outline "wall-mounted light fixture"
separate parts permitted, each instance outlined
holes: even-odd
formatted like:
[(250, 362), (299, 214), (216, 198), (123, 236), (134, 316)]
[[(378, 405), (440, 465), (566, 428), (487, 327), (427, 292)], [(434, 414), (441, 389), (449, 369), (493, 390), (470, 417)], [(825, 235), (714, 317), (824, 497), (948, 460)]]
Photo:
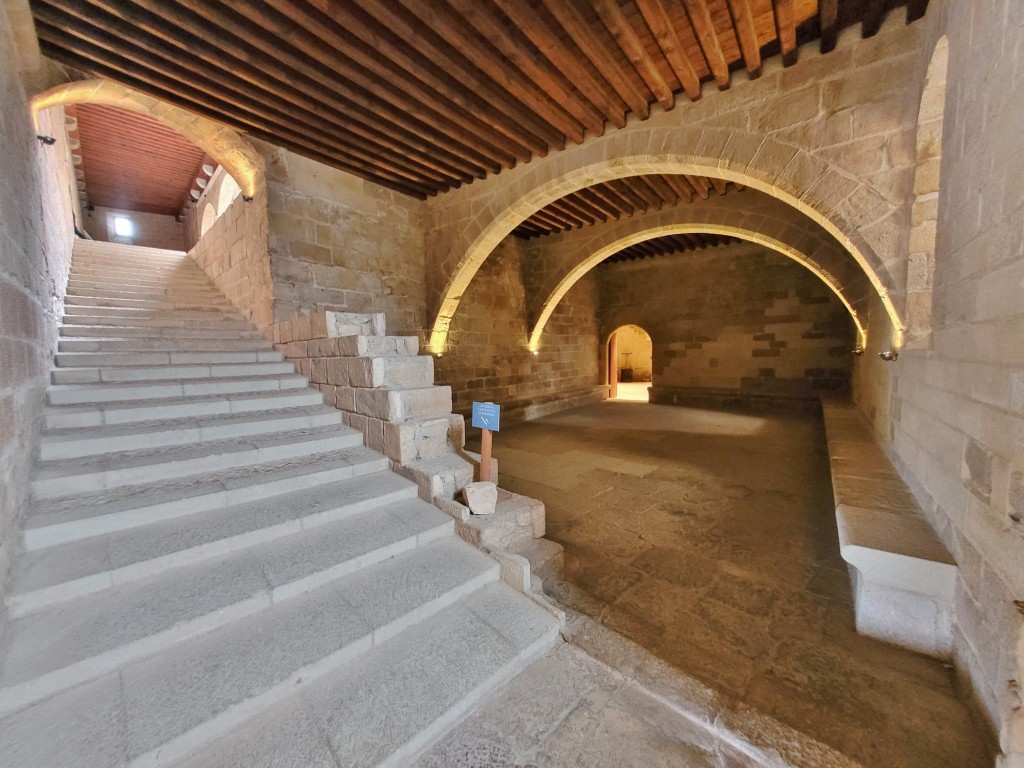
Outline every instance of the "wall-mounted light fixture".
[(40, 141), (42, 145), (48, 146), (52, 146), (56, 142), (56, 138), (51, 136), (41, 135), (37, 135), (36, 138)]
[(862, 356), (864, 353), (864, 348), (859, 346), (854, 348), (852, 352), (856, 356)]
[(898, 351), (894, 350), (887, 350), (889, 351), (880, 352), (879, 357), (883, 360), (889, 362), (897, 360), (898, 356)]
[(531, 349), (531, 354), (534, 356), (539, 356), (539, 350), (537, 349), (533, 349), (532, 351)]
[(251, 203), (254, 197), (243, 194), (242, 198), (245, 203)]

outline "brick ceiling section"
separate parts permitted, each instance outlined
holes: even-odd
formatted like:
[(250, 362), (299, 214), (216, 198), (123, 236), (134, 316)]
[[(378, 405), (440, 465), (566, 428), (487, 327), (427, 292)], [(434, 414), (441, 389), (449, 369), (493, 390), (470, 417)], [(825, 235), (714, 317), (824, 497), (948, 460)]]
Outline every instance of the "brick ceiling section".
[(200, 170), (204, 156), (203, 151), (157, 121), (145, 116), (112, 107), (82, 104), (74, 107), (81, 144), (82, 165), (89, 201), (92, 205), (176, 216), (181, 210)]
[(247, 0), (30, 0), (43, 54), (83, 71), (128, 85), (329, 165), (422, 199), (602, 133), (610, 126), (623, 126), (630, 113), (644, 120), (656, 103), (666, 110), (700, 96), (702, 82), (726, 89), (737, 69), (759, 77), (764, 59), (780, 55), (786, 65), (796, 62), (799, 46), (817, 39), (823, 52), (834, 48), (839, 30), (860, 23), (863, 36), (873, 36), (892, 9), (905, 5), (911, 22), (924, 15), (926, 0)]

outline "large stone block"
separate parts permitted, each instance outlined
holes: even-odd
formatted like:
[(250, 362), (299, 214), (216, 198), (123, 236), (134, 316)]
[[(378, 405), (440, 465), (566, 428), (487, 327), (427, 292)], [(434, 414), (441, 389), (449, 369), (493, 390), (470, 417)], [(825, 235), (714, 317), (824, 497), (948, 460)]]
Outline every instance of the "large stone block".
[(332, 337), (338, 337), (360, 335), (383, 336), (385, 332), (385, 317), (383, 313), (370, 314), (327, 311), (325, 315), (327, 327), (327, 336)]
[(447, 416), (452, 411), (451, 388), (446, 386), (398, 390), (352, 388), (354, 403), (353, 410), (357, 413), (386, 421), (395, 421)]
[(433, 383), (433, 359), (427, 356), (405, 357), (345, 357), (329, 359), (328, 368), (329, 383), (346, 386), (369, 388), (386, 387), (400, 389), (410, 389), (429, 386)]

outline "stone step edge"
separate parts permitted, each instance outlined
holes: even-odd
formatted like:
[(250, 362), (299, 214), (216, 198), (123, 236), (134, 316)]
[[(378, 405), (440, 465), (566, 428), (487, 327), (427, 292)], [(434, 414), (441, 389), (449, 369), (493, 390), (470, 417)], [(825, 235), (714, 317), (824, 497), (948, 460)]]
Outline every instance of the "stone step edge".
[(366, 460), (268, 480), (257, 480), (246, 486), (218, 489), (188, 497), (36, 527), (22, 527), (22, 543), (25, 551), (36, 551), (61, 544), (139, 527), (155, 522), (183, 517), (239, 504), (250, 500), (254, 489), (262, 488), (264, 497), (282, 495), (292, 490), (298, 477), (308, 481), (308, 486), (324, 484), (389, 468), (387, 458), (372, 451), (365, 451)]
[[(100, 677), (184, 642), (230, 625), (233, 621), (265, 611), (310, 591), (358, 573), (361, 569), (384, 563), (449, 535), (446, 522), (433, 528), (409, 536), (283, 585), (263, 590), (237, 602), (94, 656), (0, 690), (0, 719), (44, 699)], [(462, 597), (500, 578), (497, 561), (492, 567), (457, 587), (374, 630), (355, 644), (365, 643), (363, 653), (376, 644), (375, 639), (379, 634), (381, 643), (400, 632), (414, 614), (420, 620), (441, 610)], [(155, 765), (140, 757), (130, 765)]]

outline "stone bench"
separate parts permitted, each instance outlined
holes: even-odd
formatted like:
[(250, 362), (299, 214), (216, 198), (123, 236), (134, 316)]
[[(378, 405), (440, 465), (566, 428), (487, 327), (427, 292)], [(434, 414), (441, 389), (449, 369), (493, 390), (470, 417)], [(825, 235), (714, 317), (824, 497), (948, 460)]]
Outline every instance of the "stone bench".
[(951, 655), (955, 589), (957, 565), (874, 438), (867, 423), (851, 403), (825, 401), (823, 405), (841, 555), (851, 568), (857, 632), (929, 655), (947, 659)]

